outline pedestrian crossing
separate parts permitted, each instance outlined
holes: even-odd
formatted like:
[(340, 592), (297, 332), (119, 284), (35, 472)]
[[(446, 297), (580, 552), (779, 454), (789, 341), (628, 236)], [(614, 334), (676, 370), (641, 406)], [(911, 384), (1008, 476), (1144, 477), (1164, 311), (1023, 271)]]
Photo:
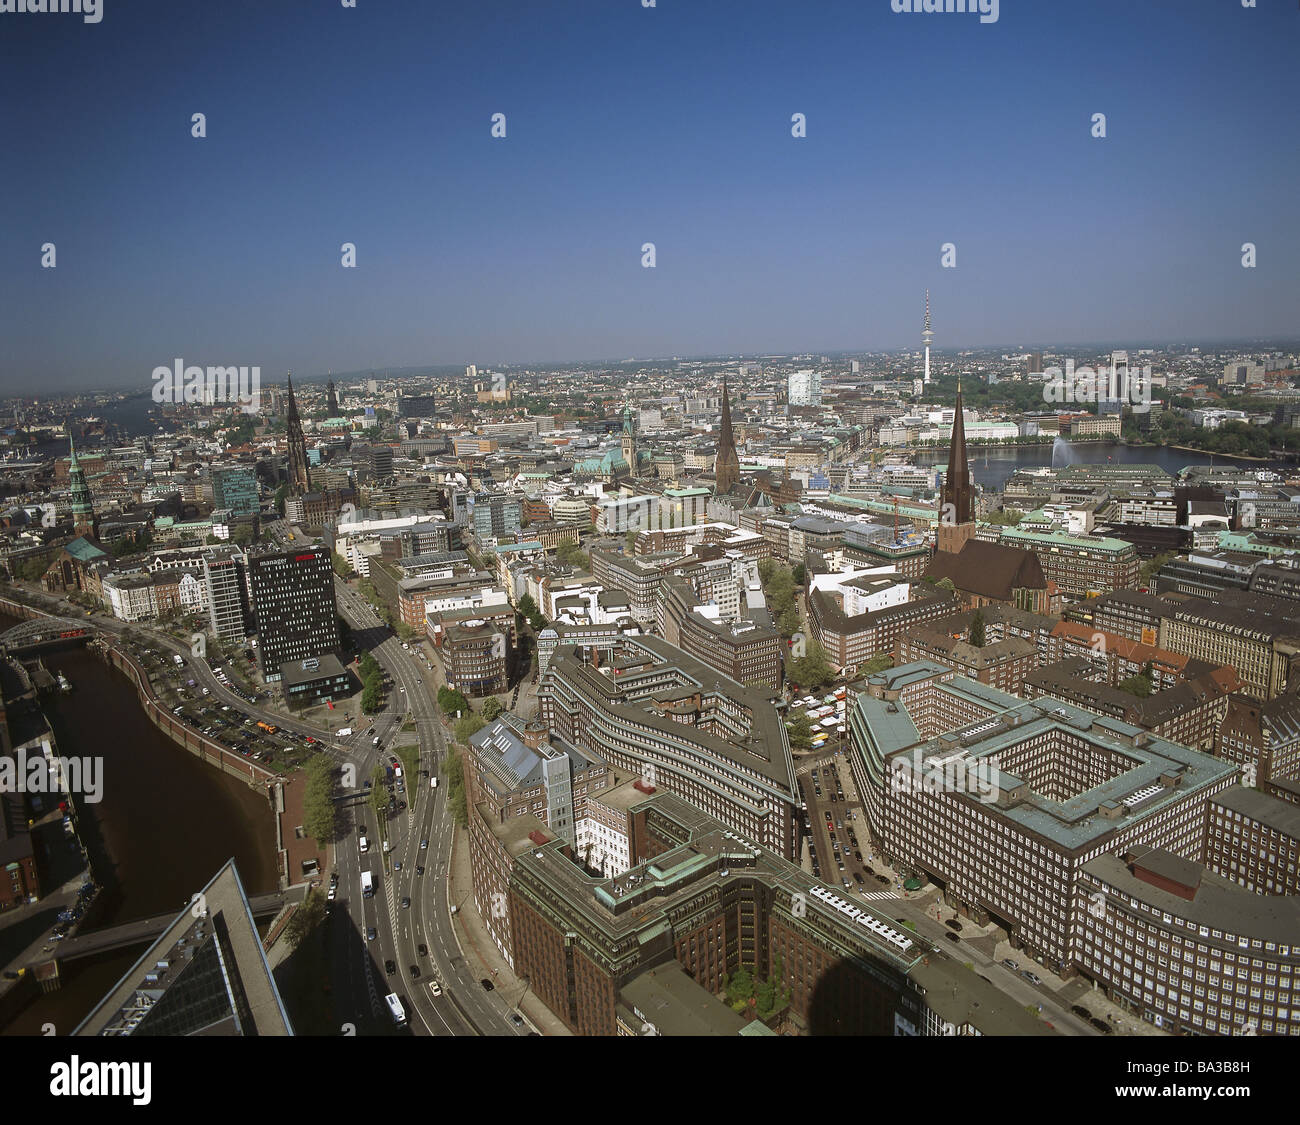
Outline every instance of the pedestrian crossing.
[(857, 896), (866, 900), (875, 901), (898, 898), (897, 892), (891, 891), (859, 892)]

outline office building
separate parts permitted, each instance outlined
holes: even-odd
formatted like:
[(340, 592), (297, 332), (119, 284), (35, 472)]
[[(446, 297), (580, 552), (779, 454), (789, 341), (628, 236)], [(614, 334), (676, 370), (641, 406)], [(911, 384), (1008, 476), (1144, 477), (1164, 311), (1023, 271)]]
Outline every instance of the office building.
[(331, 551), (323, 545), (291, 547), (288, 551), (268, 550), (247, 554), (247, 568), (250, 606), (258, 639), (258, 651), (264, 678), (269, 681), (279, 680), (283, 664), (338, 652), (340, 645)]
[(241, 643), (247, 636), (249, 614), (244, 556), (237, 550), (214, 548), (203, 553), (202, 560), (203, 574), (209, 617), (209, 628), (215, 636)]
[(788, 401), (791, 406), (820, 406), (822, 401), (820, 373), (812, 370), (799, 370), (788, 375)]
[(891, 867), (940, 884), (947, 903), (983, 923), (994, 918), (1007, 928), (1013, 944), (1064, 977), (1074, 973), (1078, 913), (1090, 904), (1081, 886), (1081, 868), (1095, 858), (1116, 856), (1135, 846), (1159, 847), (1191, 861), (1204, 855), (1209, 802), (1221, 791), (1238, 784), (1238, 768), (1123, 722), (1053, 699), (1028, 701), (962, 677), (935, 662), (917, 662), (871, 677), (850, 714), (851, 768), (865, 803), (871, 836)]
[(1090, 858), (1080, 867), (1072, 916), (1076, 935), (1074, 960), (1080, 974), (1104, 988), (1109, 999), (1171, 1034), (1220, 1035), (1300, 1035), (1300, 898), (1258, 895), (1212, 872), (1195, 859), (1162, 847), (1136, 845)]
[(250, 466), (233, 466), (212, 469), (213, 508), (217, 510), (228, 509), (234, 516), (256, 514), (260, 508), (260, 493), (255, 469)]
[(472, 521), (475, 534), (480, 540), (491, 538), (502, 538), (518, 534), (521, 528), (521, 504), (519, 498), (502, 494), (479, 493), (472, 499)]
[(295, 1034), (264, 951), (251, 907), (232, 859), (200, 891), (193, 906), (189, 903), (73, 1032), (73, 1036), (230, 1036), (269, 1037)]
[(604, 655), (577, 647), (556, 649), (538, 686), (540, 717), (555, 734), (601, 757), (619, 771), (655, 778), (651, 783), (675, 793), (786, 857), (795, 856), (798, 794), (785, 726), (769, 700), (770, 692), (746, 688), (659, 638), (623, 634)]

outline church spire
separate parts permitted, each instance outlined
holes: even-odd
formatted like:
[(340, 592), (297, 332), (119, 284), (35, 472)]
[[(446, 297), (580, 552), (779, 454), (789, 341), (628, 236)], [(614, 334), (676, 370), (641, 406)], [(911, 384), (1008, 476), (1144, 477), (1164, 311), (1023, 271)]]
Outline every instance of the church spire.
[(950, 444), (948, 465), (941, 492), (940, 520), (937, 539), (939, 551), (958, 553), (975, 532), (974, 494), (971, 483), (964, 427), (964, 406), (959, 379)]
[(310, 481), (305, 439), (292, 387), (291, 373), (287, 373), (287, 389), (288, 401), (286, 422), (288, 451), (288, 474), (290, 490), (293, 495), (300, 496), (310, 491)]
[(718, 444), (715, 462), (715, 492), (720, 495), (730, 492), (739, 481), (739, 462), (734, 440), (727, 380), (724, 373), (722, 388), (721, 418)]

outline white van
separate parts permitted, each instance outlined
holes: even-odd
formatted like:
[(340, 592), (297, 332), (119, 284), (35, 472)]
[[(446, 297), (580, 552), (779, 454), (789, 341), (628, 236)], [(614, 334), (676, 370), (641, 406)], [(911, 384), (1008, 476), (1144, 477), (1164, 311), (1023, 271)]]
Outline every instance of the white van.
[(438, 779), (435, 775), (430, 778), (430, 788), (435, 790), (438, 786)]
[(351, 736), (353, 732), (352, 728), (348, 727), (339, 729), (336, 733), (336, 737), (342, 738)]
[(360, 852), (364, 853), (368, 851), (369, 844), (366, 836), (363, 833), (359, 838), (359, 846)]

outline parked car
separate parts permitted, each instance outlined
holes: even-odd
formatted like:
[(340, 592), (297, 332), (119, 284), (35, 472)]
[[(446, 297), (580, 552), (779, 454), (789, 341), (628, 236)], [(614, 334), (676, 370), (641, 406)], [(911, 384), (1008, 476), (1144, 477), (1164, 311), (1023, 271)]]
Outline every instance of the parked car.
[(480, 983), (484, 990), (490, 992), (494, 990), (494, 984), (489, 978), (481, 978)]

